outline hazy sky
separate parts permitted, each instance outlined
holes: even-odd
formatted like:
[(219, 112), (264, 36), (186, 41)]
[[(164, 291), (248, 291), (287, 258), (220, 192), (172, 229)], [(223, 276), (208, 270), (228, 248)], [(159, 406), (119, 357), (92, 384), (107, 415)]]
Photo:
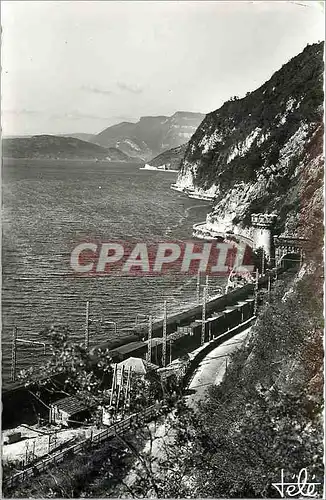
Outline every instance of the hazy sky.
[(3, 131), (5, 135), (22, 134), (83, 132), (96, 133), (112, 124), (127, 120), (134, 121), (145, 115), (170, 115), (179, 110), (209, 112), (219, 107), (232, 95), (241, 96), (259, 86), (292, 57), (302, 51), (306, 44), (324, 39), (323, 11), (320, 2), (236, 1), (201, 1), (195, 2), (153, 1), (52, 1), (2, 1), (3, 44), (2, 49), (2, 87)]

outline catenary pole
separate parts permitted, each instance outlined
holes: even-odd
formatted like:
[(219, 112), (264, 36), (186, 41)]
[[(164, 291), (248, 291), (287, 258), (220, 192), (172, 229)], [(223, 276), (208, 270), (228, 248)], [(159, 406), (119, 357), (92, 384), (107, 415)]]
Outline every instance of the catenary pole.
[(201, 344), (202, 346), (205, 342), (205, 329), (206, 311), (206, 307), (207, 291), (207, 287), (208, 286), (204, 285), (203, 289), (203, 293), (202, 312), (202, 323), (201, 340)]
[(152, 356), (152, 315), (149, 315), (148, 326), (148, 342), (147, 361), (150, 362), (151, 362)]
[(85, 322), (85, 348), (88, 349), (89, 345), (89, 301), (87, 301), (86, 304)]
[(163, 324), (163, 337), (162, 356), (162, 366), (165, 367), (166, 365), (166, 358), (167, 338), (167, 303), (168, 302), (164, 301)]
[(12, 350), (11, 369), (11, 381), (15, 382), (16, 378), (17, 356), (17, 327), (15, 326), (13, 327), (12, 344)]

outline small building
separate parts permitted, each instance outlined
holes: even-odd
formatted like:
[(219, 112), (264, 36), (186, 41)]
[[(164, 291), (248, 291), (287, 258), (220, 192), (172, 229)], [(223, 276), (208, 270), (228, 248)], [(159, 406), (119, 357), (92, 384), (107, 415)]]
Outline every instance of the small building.
[[(49, 416), (49, 421), (50, 423), (62, 425), (67, 427), (74, 424), (82, 423), (90, 414), (91, 407), (89, 406), (84, 402), (74, 396), (69, 396), (57, 401), (50, 405)], [(94, 404), (92, 408), (96, 407)]]
[(141, 358), (129, 357), (129, 358), (117, 364), (117, 381), (118, 385), (120, 382), (122, 367), (123, 367), (125, 374), (130, 368), (132, 373), (132, 374), (136, 374), (144, 377), (147, 375), (155, 373), (160, 367), (156, 365)]

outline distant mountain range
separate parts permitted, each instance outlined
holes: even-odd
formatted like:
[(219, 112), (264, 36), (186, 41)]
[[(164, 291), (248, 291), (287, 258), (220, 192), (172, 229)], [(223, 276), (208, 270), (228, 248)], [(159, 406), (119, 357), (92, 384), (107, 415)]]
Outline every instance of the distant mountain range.
[[(177, 148), (187, 143), (205, 117), (205, 114), (189, 112), (177, 112), (171, 116), (149, 116), (141, 117), (137, 123), (124, 122), (108, 127), (98, 134), (76, 133), (57, 135), (11, 136), (3, 138), (3, 152), (5, 156), (15, 157), (72, 158), (95, 158), (102, 159), (109, 158), (115, 161), (135, 161), (146, 162), (166, 151)], [(175, 157), (175, 152), (171, 151), (171, 155)]]
[(166, 116), (142, 117), (137, 123), (125, 122), (120, 123), (107, 128), (98, 134), (89, 139), (93, 142), (104, 147), (115, 147), (119, 149), (129, 156), (146, 162), (164, 151), (180, 146), (188, 142), (204, 118), (205, 114), (188, 112), (177, 112), (170, 117)]
[(30, 137), (5, 138), (2, 141), (2, 153), (4, 157), (19, 158), (38, 158), (61, 159), (88, 159), (114, 161), (132, 161), (128, 156), (117, 148), (105, 148), (96, 144), (71, 137), (67, 137), (50, 135), (38, 135)]

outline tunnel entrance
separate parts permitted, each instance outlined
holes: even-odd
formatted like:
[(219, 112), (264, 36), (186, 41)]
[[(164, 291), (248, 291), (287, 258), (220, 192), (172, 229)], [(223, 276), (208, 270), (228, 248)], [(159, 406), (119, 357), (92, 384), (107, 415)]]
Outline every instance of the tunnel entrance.
[(296, 253), (287, 253), (282, 257), (281, 262), (281, 267), (285, 269), (298, 269), (300, 266), (301, 258), (300, 254)]

